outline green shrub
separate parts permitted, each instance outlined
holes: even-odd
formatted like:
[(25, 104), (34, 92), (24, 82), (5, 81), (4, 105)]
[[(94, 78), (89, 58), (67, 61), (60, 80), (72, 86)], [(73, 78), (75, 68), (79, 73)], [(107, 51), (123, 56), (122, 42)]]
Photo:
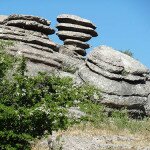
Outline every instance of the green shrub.
[[(40, 138), (44, 135), (53, 133), (51, 132), (60, 129), (66, 129), (70, 124), (69, 120), (67, 116), (67, 108), (75, 105), (74, 101), (77, 100), (81, 102), (87, 101), (93, 96), (95, 92), (94, 88), (86, 85), (78, 86), (74, 85), (72, 79), (67, 77), (61, 78), (57, 76), (49, 76), (44, 73), (40, 73), (34, 77), (30, 77), (25, 75), (26, 67), (25, 58), (17, 59), (17, 60), (3, 51), (4, 47), (2, 47), (1, 60), (3, 60), (0, 67), (0, 72), (4, 73), (1, 77), (0, 86), (0, 149), (5, 150), (26, 150), (30, 149), (30, 142), (36, 138)], [(10, 80), (5, 77), (7, 70), (13, 68), (13, 64), (17, 61), (18, 67), (17, 72), (13, 74), (13, 78)]]
[(133, 57), (133, 53), (129, 50), (127, 50), (121, 51), (123, 50), (119, 51), (131, 57)]
[(7, 54), (4, 50), (6, 47), (13, 45), (13, 42), (11, 41), (0, 40), (0, 80), (5, 76), (6, 72), (6, 70), (7, 72), (9, 68), (10, 69), (15, 61), (16, 61), (16, 58), (13, 57)]

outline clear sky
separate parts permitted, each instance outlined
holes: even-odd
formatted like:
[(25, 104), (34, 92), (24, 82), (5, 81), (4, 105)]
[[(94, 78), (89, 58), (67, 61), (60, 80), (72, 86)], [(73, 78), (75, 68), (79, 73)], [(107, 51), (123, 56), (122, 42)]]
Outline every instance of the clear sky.
[[(59, 14), (65, 13), (77, 15), (90, 20), (97, 26), (97, 31), (99, 36), (95, 38), (88, 42), (93, 46), (91, 47), (96, 47), (102, 45), (107, 45), (119, 50), (125, 50), (130, 49), (134, 53), (134, 57), (139, 60), (148, 67), (150, 68), (150, 0), (0, 0), (0, 14), (4, 15), (15, 14), (26, 14), (40, 16), (52, 21), (51, 27), (54, 28), (57, 23), (56, 18)], [(53, 41), (58, 43), (62, 43), (55, 34), (50, 36)], [(91, 50), (89, 48), (88, 52)]]

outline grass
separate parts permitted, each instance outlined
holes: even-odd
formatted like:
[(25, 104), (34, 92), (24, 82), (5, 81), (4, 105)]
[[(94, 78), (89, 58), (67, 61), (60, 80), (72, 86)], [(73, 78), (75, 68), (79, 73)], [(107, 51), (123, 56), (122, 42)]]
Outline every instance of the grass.
[(85, 124), (89, 123), (92, 124), (93, 127), (99, 129), (110, 130), (115, 132), (127, 130), (129, 132), (133, 134), (136, 133), (145, 134), (150, 134), (150, 118), (146, 118), (139, 120), (141, 119), (136, 120), (129, 117), (126, 109), (120, 110), (115, 110), (113, 111), (111, 116), (109, 117), (107, 113), (105, 113), (105, 107), (99, 104), (95, 103), (88, 101), (90, 102), (82, 103), (80, 105), (80, 109), (87, 114), (87, 115), (82, 118), (82, 123)]
[[(110, 118), (104, 111), (105, 107), (89, 101), (82, 103), (79, 104), (81, 110), (87, 114), (86, 116), (82, 117), (80, 123), (74, 125), (69, 127), (67, 130), (63, 131), (59, 130), (57, 133), (59, 137), (61, 135), (69, 137), (75, 136), (82, 139), (89, 137), (90, 138), (108, 137), (113, 139), (112, 142), (108, 143), (108, 144), (129, 145), (133, 147), (133, 149), (137, 149), (138, 146), (143, 147), (150, 146), (150, 120), (149, 118), (145, 118), (142, 120), (138, 120), (129, 118), (126, 110), (118, 111), (120, 110), (114, 110)], [(133, 140), (129, 141), (131, 140), (114, 140), (117, 139), (113, 137), (119, 137), (117, 136)], [(31, 150), (38, 150), (37, 145)], [(106, 141), (102, 141), (101, 145), (102, 144), (107, 144)], [(39, 148), (42, 150), (47, 150), (45, 149)]]
[[(91, 140), (94, 138), (100, 139), (101, 138), (99, 137), (113, 139), (108, 142), (107, 140), (101, 140), (101, 143), (99, 144), (105, 144), (124, 145), (129, 145), (131, 146), (133, 150), (135, 149), (136, 150), (138, 146), (143, 147), (150, 146), (150, 136), (149, 132), (145, 132), (145, 130), (144, 129), (139, 132), (133, 133), (130, 132), (127, 128), (123, 130), (121, 129), (118, 130), (116, 125), (112, 123), (111, 125), (106, 126), (106, 124), (102, 126), (99, 128), (95, 127), (92, 123), (88, 122), (90, 123), (83, 123), (77, 124), (71, 127), (64, 131), (58, 131), (58, 133), (57, 133), (59, 136), (62, 135), (65, 137), (77, 137), (82, 140), (82, 139), (91, 138)], [(41, 142), (39, 141), (37, 141), (36, 145), (31, 149), (34, 150), (49, 150), (40, 146)], [(120, 137), (124, 139), (126, 140), (123, 140), (121, 140), (114, 137)], [(149, 120), (146, 124), (150, 123), (150, 121)], [(126, 139), (128, 139), (127, 141)], [(144, 124), (145, 126), (145, 123)]]

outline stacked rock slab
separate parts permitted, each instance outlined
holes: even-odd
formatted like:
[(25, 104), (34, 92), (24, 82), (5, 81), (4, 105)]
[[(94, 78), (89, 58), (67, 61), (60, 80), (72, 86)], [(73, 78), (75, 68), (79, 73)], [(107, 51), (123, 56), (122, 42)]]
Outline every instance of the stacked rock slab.
[(57, 50), (57, 45), (53, 42), (49, 40), (48, 35), (54, 34), (55, 32), (54, 30), (49, 27), (50, 23), (48, 20), (33, 16), (21, 15), (12, 15), (8, 16), (0, 16), (1, 20), (0, 21), (0, 37), (1, 39), (12, 40), (20, 41), (25, 43), (34, 44), (42, 46), (53, 49), (53, 50)]
[(84, 51), (90, 47), (90, 45), (85, 42), (89, 41), (92, 37), (94, 37), (98, 36), (97, 32), (95, 30), (96, 28), (94, 24), (88, 20), (86, 19), (84, 19), (74, 15), (63, 14), (59, 16), (58, 15), (57, 20), (59, 23), (56, 27), (58, 30), (57, 34), (59, 38), (63, 41), (64, 41), (64, 44), (68, 50), (73, 51), (79, 54), (80, 55), (84, 56), (86, 55), (86, 51)]
[[(48, 20), (33, 16), (22, 15), (0, 16), (0, 39), (6, 40), (10, 40), (14, 41), (14, 45), (8, 48), (7, 51), (13, 55), (24, 55), (28, 59), (27, 63), (27, 67), (29, 75), (36, 75), (40, 71), (45, 71), (49, 73), (57, 73), (61, 76), (69, 76), (73, 78), (76, 83), (82, 83), (87, 82), (99, 88), (102, 92), (102, 99), (96, 100), (112, 108), (118, 108), (127, 107), (130, 112), (136, 113), (141, 113), (146, 114), (150, 116), (150, 74), (149, 70), (143, 65), (139, 62), (131, 57), (113, 49), (109, 47), (103, 46), (98, 47), (93, 50), (87, 55), (86, 60), (82, 56), (85, 55), (85, 49), (89, 48), (89, 45), (85, 42), (93, 36), (97, 36), (97, 33), (94, 31), (96, 27), (89, 21), (76, 16), (70, 15), (60, 15), (57, 19), (59, 23), (57, 27), (59, 31), (57, 33), (60, 38), (64, 41), (64, 45), (59, 46), (50, 40), (48, 36), (54, 33), (55, 31), (49, 27), (50, 23)], [(74, 52), (68, 55), (62, 52), (63, 51)]]
[(150, 104), (150, 83), (148, 80), (149, 73), (150, 73), (148, 68), (147, 68), (138, 61), (131, 57), (127, 55), (113, 49), (109, 47), (103, 46), (101, 46), (96, 48), (87, 56), (86, 65), (79, 69), (79, 76), (86, 82), (90, 82), (88, 83), (92, 84), (101, 89), (102, 93), (102, 99), (100, 102), (104, 104), (113, 108), (116, 108), (127, 107), (130, 112), (135, 113), (147, 113), (149, 112)]
[(51, 23), (51, 22), (45, 19), (38, 17), (26, 15), (16, 15), (4, 16), (0, 15), (0, 39), (6, 40), (10, 40), (14, 41), (14, 45), (8, 48), (7, 49), (8, 52), (13, 55), (25, 55), (23, 56), (27, 58), (27, 64), (28, 74), (31, 75), (36, 75), (38, 71), (42, 71), (50, 73), (55, 71), (61, 75), (64, 76), (68, 75), (74, 78), (76, 76), (71, 73), (76, 71), (76, 67), (77, 67), (82, 64), (82, 61), (84, 64), (84, 60), (77, 59), (63, 54), (59, 53), (59, 46), (50, 40), (48, 36), (55, 33), (55, 31), (49, 27)]
[(54, 29), (52, 29), (49, 27), (51, 23), (51, 22), (45, 19), (39, 17), (26, 15), (11, 15), (9, 16), (0, 16), (0, 39), (14, 41), (12, 46), (7, 49), (8, 52), (13, 55), (25, 55), (23, 56), (27, 58), (27, 69), (29, 70), (29, 74), (33, 75), (40, 71), (50, 71), (52, 67), (53, 68), (60, 68), (61, 66), (61, 61), (55, 57), (54, 58), (53, 53), (58, 51), (58, 45), (53, 42), (49, 39), (48, 35), (54, 34), (55, 33)]

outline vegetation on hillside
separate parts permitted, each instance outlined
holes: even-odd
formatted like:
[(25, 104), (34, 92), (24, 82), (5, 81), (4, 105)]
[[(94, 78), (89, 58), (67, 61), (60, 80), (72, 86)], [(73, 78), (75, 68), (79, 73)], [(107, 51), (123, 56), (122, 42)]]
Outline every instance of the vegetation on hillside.
[[(74, 85), (71, 78), (61, 78), (57, 76), (49, 76), (43, 73), (38, 73), (40, 74), (34, 77), (29, 77), (25, 75), (26, 67), (25, 58), (17, 59), (4, 52), (4, 47), (12, 42), (1, 41), (0, 45), (1, 49), (0, 58), (0, 70), (1, 74), (0, 81), (0, 149), (5, 150), (25, 150), (30, 149), (30, 142), (36, 138), (40, 138), (44, 135), (53, 133), (51, 132), (60, 129), (66, 129), (71, 123), (71, 122), (67, 115), (67, 108), (68, 108), (74, 105), (74, 100), (85, 101), (91, 98), (95, 92), (94, 88), (87, 85), (78, 86)], [(7, 78), (8, 71), (11, 70), (17, 61), (17, 66), (16, 73), (13, 74), (11, 78)]]

